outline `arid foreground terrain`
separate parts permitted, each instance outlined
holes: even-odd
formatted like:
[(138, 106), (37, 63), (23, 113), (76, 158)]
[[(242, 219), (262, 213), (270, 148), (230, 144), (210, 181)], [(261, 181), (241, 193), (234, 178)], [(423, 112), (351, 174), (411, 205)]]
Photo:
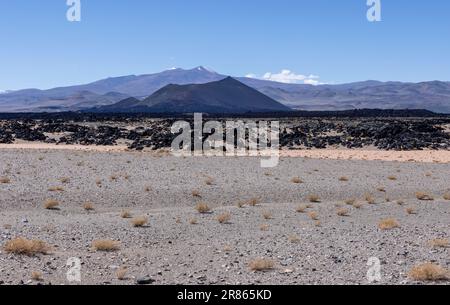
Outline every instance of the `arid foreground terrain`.
[(0, 284), (70, 284), (66, 276), (68, 259), (74, 257), (81, 259), (82, 284), (129, 284), (142, 283), (165, 284), (368, 284), (369, 258), (378, 258), (381, 264), (381, 284), (449, 283), (450, 191), (450, 164), (441, 162), (408, 162), (317, 159), (297, 157), (284, 157), (277, 168), (261, 169), (259, 158), (178, 158), (155, 153), (58, 150), (2, 148), (0, 167)]

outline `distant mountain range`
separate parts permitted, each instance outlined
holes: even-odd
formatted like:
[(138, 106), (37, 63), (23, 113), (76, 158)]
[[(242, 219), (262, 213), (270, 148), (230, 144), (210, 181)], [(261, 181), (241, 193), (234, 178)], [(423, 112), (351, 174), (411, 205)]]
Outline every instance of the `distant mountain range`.
[(198, 84), (180, 85), (170, 84), (157, 91), (147, 98), (142, 100), (131, 97), (112, 105), (99, 107), (94, 111), (101, 112), (136, 112), (159, 113), (191, 113), (195, 112), (214, 113), (222, 113), (275, 112), (290, 111), (293, 110), (250, 87), (230, 77), (225, 78), (225, 79), (204, 84)]
[[(302, 110), (346, 110), (367, 108), (372, 109), (425, 109), (436, 112), (445, 113), (450, 113), (450, 82), (437, 81), (417, 83), (387, 82), (371, 81), (337, 85), (322, 85), (288, 84), (242, 77), (234, 77), (234, 79), (293, 109)], [(136, 75), (110, 78), (83, 85), (56, 88), (47, 90), (28, 89), (4, 93), (0, 94), (0, 112), (49, 112), (76, 111), (113, 105), (126, 99), (133, 98), (142, 102), (159, 90), (169, 85), (205, 84), (219, 81), (228, 77), (202, 67), (198, 67), (190, 70), (174, 69), (153, 74), (134, 76)], [(204, 104), (208, 96), (197, 97), (199, 103)]]

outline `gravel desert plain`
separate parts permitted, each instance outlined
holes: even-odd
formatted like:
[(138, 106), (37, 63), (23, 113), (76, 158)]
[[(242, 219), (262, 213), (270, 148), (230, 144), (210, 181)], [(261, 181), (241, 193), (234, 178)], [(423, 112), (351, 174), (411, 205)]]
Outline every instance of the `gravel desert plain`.
[[(360, 120), (358, 124), (340, 121), (302, 120), (286, 122), (282, 135), (281, 160), (276, 168), (261, 168), (258, 157), (174, 157), (164, 148), (170, 140), (145, 131), (157, 125), (160, 136), (171, 122), (150, 122), (143, 127), (134, 122), (83, 122), (1, 121), (0, 126), (0, 269), (0, 284), (329, 284), (370, 284), (370, 270), (379, 263), (379, 276), (375, 284), (450, 284), (450, 255), (450, 119), (434, 120)], [(81, 261), (81, 282), (68, 281), (73, 257)]]

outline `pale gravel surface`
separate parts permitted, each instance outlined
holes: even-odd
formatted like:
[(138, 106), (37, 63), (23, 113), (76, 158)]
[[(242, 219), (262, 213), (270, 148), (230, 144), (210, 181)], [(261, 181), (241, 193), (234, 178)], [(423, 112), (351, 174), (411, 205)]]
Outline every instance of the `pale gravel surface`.
[[(11, 178), (10, 184), (0, 184), (0, 245), (17, 236), (44, 240), (55, 247), (51, 255), (32, 257), (15, 256), (0, 250), (0, 283), (13, 284), (28, 282), (32, 271), (43, 272), (44, 283), (66, 284), (66, 260), (70, 257), (81, 257), (83, 284), (134, 284), (137, 278), (148, 275), (160, 284), (366, 284), (367, 259), (374, 256), (382, 260), (383, 284), (413, 283), (407, 277), (408, 270), (419, 262), (432, 261), (450, 270), (449, 248), (433, 249), (427, 244), (433, 238), (450, 238), (450, 202), (442, 199), (443, 194), (450, 189), (450, 164), (367, 161), (319, 160), (286, 157), (275, 169), (262, 169), (258, 158), (191, 158), (155, 157), (145, 153), (109, 153), (95, 152), (16, 150), (0, 150), (0, 177)], [(360, 209), (349, 208), (350, 217), (337, 217), (335, 205), (353, 196), (362, 199), (368, 191), (377, 198), (377, 205), (366, 204)], [(307, 214), (295, 213), (297, 205), (307, 202), (307, 195), (316, 193), (323, 199), (308, 211), (318, 211), (321, 225), (317, 227)], [(98, 253), (91, 250), (91, 240), (109, 238), (122, 241), (120, 250), (112, 253)], [(276, 261), (275, 270), (261, 273), (250, 272), (248, 262), (259, 256)], [(126, 208), (136, 216), (146, 215), (151, 219), (147, 228), (136, 229), (118, 215)], [(397, 218), (402, 228), (381, 232), (377, 227), (379, 220), (390, 217)], [(200, 215), (193, 208), (201, 200), (214, 208), (212, 214)], [(236, 202), (257, 197), (262, 200), (261, 206), (238, 208)], [(43, 202), (49, 198), (61, 201), (60, 211), (43, 210)], [(414, 195), (416, 191), (428, 191), (437, 199), (431, 202), (419, 202)], [(128, 280), (117, 281), (114, 270), (122, 266), (128, 267)], [(215, 217), (225, 211), (231, 212), (230, 224), (219, 224)], [(87, 201), (93, 202), (97, 210), (89, 213), (80, 207)], [(64, 192), (51, 193), (48, 188), (62, 185)], [(204, 198), (196, 199), (190, 193), (197, 188)], [(414, 207), (418, 215), (407, 215), (406, 207)], [(269, 211), (273, 217), (266, 221), (262, 216), (263, 211)], [(293, 184), (290, 179), (299, 176), (304, 184)], [(299, 237), (299, 243), (290, 243), (289, 236)], [(69, 177), (69, 183), (63, 185), (58, 178)], [(208, 176), (213, 178), (213, 185), (205, 185)], [(349, 182), (338, 181), (340, 176), (348, 176)], [(398, 199), (404, 199), (404, 207), (394, 203)], [(193, 217), (199, 221), (197, 225), (188, 224)], [(267, 231), (259, 230), (262, 223), (269, 226)], [(388, 180), (391, 175), (397, 176), (397, 181)], [(388, 193), (376, 191), (383, 186)], [(113, 175), (119, 177), (115, 182), (109, 178)], [(95, 181), (100, 179), (102, 183), (100, 188)], [(393, 201), (386, 204), (386, 195)]]

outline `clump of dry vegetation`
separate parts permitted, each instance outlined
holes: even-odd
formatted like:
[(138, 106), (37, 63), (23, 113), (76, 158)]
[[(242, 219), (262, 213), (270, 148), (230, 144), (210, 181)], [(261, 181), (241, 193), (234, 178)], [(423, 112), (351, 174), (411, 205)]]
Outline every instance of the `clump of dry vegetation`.
[(319, 196), (315, 194), (311, 194), (308, 196), (308, 200), (313, 203), (317, 203), (321, 202), (321, 200)]
[(301, 205), (297, 207), (296, 210), (297, 213), (305, 213), (308, 208), (307, 205)]
[(448, 248), (450, 247), (450, 243), (448, 239), (444, 239), (440, 238), (438, 239), (434, 239), (430, 241), (430, 246), (434, 248)]
[(388, 176), (388, 179), (392, 181), (396, 181), (397, 179), (397, 177), (392, 175), (393, 176)]
[(450, 201), (450, 192), (446, 192), (443, 196), (443, 199), (446, 200)]
[(87, 202), (83, 204), (83, 209), (86, 211), (94, 211), (95, 209), (94, 205), (92, 204), (93, 203)]
[(359, 202), (354, 202), (352, 206), (357, 209), (358, 209), (362, 208), (363, 204)]
[(289, 242), (294, 243), (298, 243), (300, 242), (300, 238), (299, 237), (295, 235), (291, 235), (290, 237), (289, 235), (289, 239), (288, 237)]
[(246, 203), (243, 201), (238, 201), (236, 205), (238, 208), (243, 208), (244, 207)]
[(343, 217), (349, 216), (349, 212), (350, 213), (348, 209), (342, 208), (343, 209), (340, 209), (337, 211), (337, 215)]
[(205, 180), (205, 184), (209, 186), (213, 185), (214, 183), (214, 179), (211, 177), (207, 177)]
[(272, 219), (272, 214), (268, 211), (263, 211), (262, 215), (264, 219), (268, 220)]
[(139, 217), (137, 217), (131, 220), (131, 223), (133, 227), (144, 227), (148, 222), (149, 221), (147, 217), (143, 216)]
[(261, 226), (260, 224), (260, 230), (263, 231), (268, 231), (269, 227), (270, 226), (266, 224), (262, 224)]
[(25, 238), (20, 237), (6, 242), (4, 248), (5, 252), (14, 254), (18, 255), (22, 255), (33, 256), (39, 254), (48, 254), (51, 249), (45, 242), (38, 240), (29, 240)]
[(206, 203), (198, 203), (195, 208), (199, 213), (203, 214), (210, 213), (211, 209)]
[(118, 280), (122, 281), (127, 279), (126, 274), (127, 276), (128, 269), (126, 267), (123, 267), (119, 268), (116, 272), (116, 276)]
[(7, 184), (11, 183), (11, 182), (10, 178), (6, 177), (0, 177), (0, 184)]
[(131, 212), (127, 211), (129, 210), (124, 210), (123, 212), (122, 210), (120, 217), (126, 219), (131, 218), (132, 215)]
[(105, 240), (94, 240), (92, 243), (92, 247), (95, 251), (110, 252), (119, 250), (120, 247), (120, 243), (119, 242), (108, 239), (103, 239)]
[(254, 207), (260, 203), (260, 199), (258, 198), (252, 198), (248, 200), (248, 205)]
[(436, 281), (445, 280), (449, 279), (449, 271), (444, 268), (438, 265), (431, 263), (423, 263), (412, 268), (408, 274), (410, 278), (416, 281)]
[(189, 222), (192, 226), (193, 225), (199, 224), (198, 223), (197, 219), (193, 218), (192, 219), (191, 218)]
[(60, 178), (60, 182), (64, 184), (66, 184), (70, 182), (70, 178), (66, 177), (62, 177), (64, 178)]
[(60, 186), (56, 186), (58, 187), (50, 187), (48, 190), (48, 191), (53, 192), (63, 192), (64, 190), (64, 188)]
[(33, 271), (31, 274), (31, 279), (34, 281), (39, 282), (43, 280), (42, 274), (41, 272)]
[(367, 203), (368, 202), (370, 204), (375, 204), (376, 202), (376, 200), (372, 194), (368, 193), (366, 193), (364, 197)]
[(396, 203), (401, 206), (405, 204), (405, 201), (400, 199), (401, 200), (397, 200)]
[(310, 212), (308, 215), (312, 220), (316, 220), (317, 221), (319, 217), (318, 213), (314, 211)]
[(198, 190), (192, 190), (192, 196), (195, 197), (200, 198), (202, 197), (200, 191)]
[(250, 262), (249, 265), (250, 270), (257, 272), (266, 271), (272, 270), (274, 268), (275, 264), (272, 260), (269, 259), (259, 258)]
[(48, 199), (50, 200), (45, 201), (44, 206), (45, 209), (50, 210), (54, 210), (58, 209), (58, 208), (60, 204), (58, 201), (52, 199)]
[(417, 199), (419, 200), (426, 201), (433, 201), (434, 199), (435, 198), (431, 195), (425, 192), (418, 191), (420, 192), (416, 192), (416, 194), (415, 194)]
[(354, 205), (356, 201), (356, 199), (354, 198), (350, 198), (352, 199), (348, 199), (344, 201), (346, 205)]
[(397, 228), (401, 227), (400, 226), (397, 220), (393, 218), (387, 218), (389, 219), (384, 219), (380, 221), (379, 226), (380, 229), (383, 230), (387, 230)]
[(416, 210), (412, 207), (408, 207), (406, 210), (407, 214), (412, 215), (417, 214)]
[(339, 178), (339, 181), (344, 182), (348, 182), (349, 180), (349, 178), (345, 176), (343, 176)]
[(224, 212), (226, 213), (223, 213), (219, 215), (218, 215), (217, 219), (219, 223), (224, 224), (229, 223), (229, 222), (231, 218), (231, 214), (228, 212)]
[(295, 184), (299, 184), (303, 183), (303, 182), (300, 177), (295, 177), (291, 179), (291, 182)]

